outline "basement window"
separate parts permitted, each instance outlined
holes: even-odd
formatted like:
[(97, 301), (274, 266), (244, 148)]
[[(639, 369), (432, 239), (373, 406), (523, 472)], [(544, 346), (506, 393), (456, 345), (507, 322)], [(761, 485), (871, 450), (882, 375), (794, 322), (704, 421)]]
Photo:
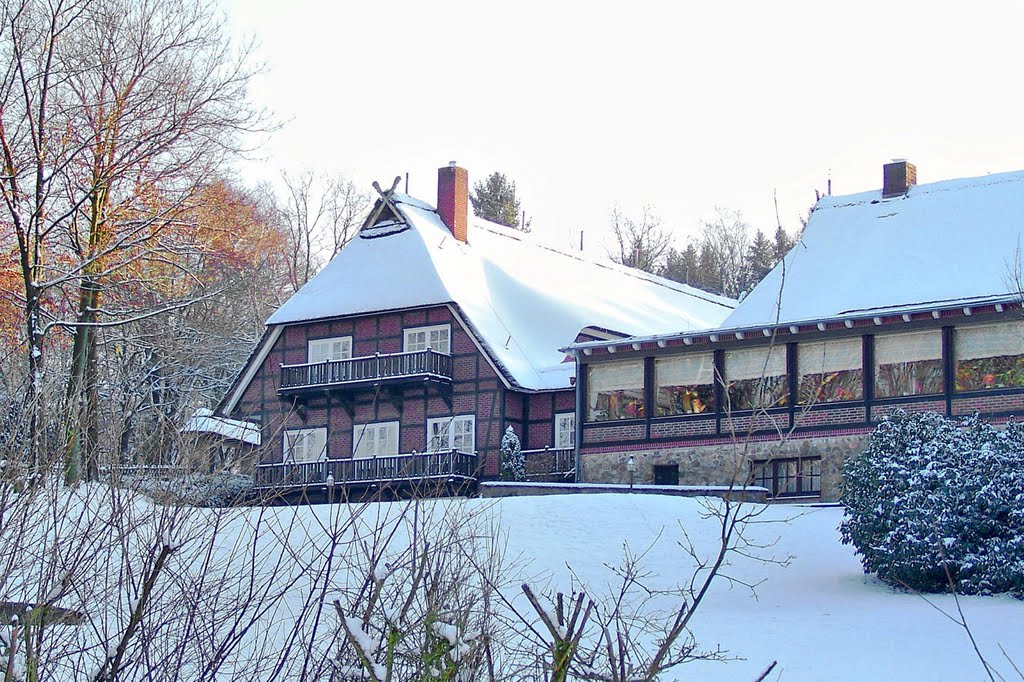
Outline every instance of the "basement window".
[(808, 496), (821, 496), (821, 460), (819, 456), (811, 458), (792, 458), (757, 461), (752, 463), (752, 484), (769, 489), (771, 498), (778, 498)]

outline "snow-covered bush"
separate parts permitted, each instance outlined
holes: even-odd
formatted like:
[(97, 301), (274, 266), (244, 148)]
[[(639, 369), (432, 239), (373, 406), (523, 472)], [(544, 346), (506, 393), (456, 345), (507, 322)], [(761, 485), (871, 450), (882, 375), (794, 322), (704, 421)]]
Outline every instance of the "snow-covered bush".
[(521, 443), (512, 426), (508, 426), (502, 438), (500, 447), (502, 474), (502, 479), (514, 481), (522, 481), (526, 479), (525, 462), (525, 457), (522, 452)]
[(252, 476), (222, 472), (213, 474), (194, 474), (164, 479), (149, 477), (141, 477), (130, 482), (133, 487), (148, 494), (159, 502), (204, 507), (222, 507), (231, 506), (243, 499), (251, 492), (253, 485)]
[(913, 416), (898, 412), (877, 426), (864, 453), (844, 466), (844, 500), (847, 515), (840, 527), (843, 543), (855, 545), (866, 572), (874, 572), (886, 583), (926, 592), (947, 591), (951, 583), (960, 594), (983, 594), (1009, 592), (1024, 598), (1024, 426), (1012, 422), (1002, 431), (974, 417), (954, 421), (932, 412)]

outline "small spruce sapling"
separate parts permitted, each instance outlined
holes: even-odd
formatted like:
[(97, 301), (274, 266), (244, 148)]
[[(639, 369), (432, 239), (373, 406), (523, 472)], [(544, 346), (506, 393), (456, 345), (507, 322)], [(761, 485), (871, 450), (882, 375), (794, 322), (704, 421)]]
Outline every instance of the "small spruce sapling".
[(508, 426), (502, 438), (500, 448), (502, 468), (502, 479), (513, 481), (522, 481), (526, 479), (525, 458), (523, 454), (520, 441), (512, 426)]

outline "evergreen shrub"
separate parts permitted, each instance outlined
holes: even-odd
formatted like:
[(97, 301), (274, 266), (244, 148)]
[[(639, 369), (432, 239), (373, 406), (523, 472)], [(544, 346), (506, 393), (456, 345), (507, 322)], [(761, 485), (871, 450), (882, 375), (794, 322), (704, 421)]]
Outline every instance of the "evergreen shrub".
[(961, 594), (986, 594), (1008, 592), (1024, 598), (1024, 425), (1014, 422), (999, 430), (975, 417), (953, 420), (934, 413), (911, 415), (899, 412), (877, 425), (863, 454), (845, 463), (844, 474), (845, 518), (840, 527), (842, 542), (856, 547), (866, 573), (873, 572), (886, 584), (924, 592), (943, 592), (953, 588)]
[(510, 481), (526, 481), (525, 458), (522, 452), (521, 443), (512, 426), (508, 426), (502, 438), (500, 447), (502, 474), (502, 479)]

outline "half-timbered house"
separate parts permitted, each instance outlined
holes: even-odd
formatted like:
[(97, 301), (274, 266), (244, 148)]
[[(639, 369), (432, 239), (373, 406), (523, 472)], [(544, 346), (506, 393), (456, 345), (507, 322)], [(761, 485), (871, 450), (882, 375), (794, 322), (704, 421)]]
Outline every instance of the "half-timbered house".
[(731, 300), (622, 266), (543, 246), (527, 234), (475, 218), (469, 210), (468, 172), (451, 164), (438, 170), (438, 208), (393, 190), (382, 192), (362, 229), (342, 251), (268, 320), (266, 332), (216, 411), (219, 415), (257, 425), (261, 444), (256, 486), (279, 487), (316, 483), (379, 485), (435, 479), (459, 484), (500, 475), (499, 443), (506, 428), (512, 425), (528, 455), (528, 469), (538, 475), (574, 476), (576, 424), (575, 362), (560, 349), (570, 342), (699, 329), (719, 324), (735, 305)]
[[(717, 329), (575, 343), (569, 348), (579, 361), (581, 480), (597, 482), (627, 480), (631, 468), (639, 482), (709, 484), (752, 483), (766, 486), (775, 497), (839, 498), (843, 458), (859, 451), (872, 427), (897, 408), (910, 412), (930, 410), (953, 416), (975, 413), (997, 420), (1024, 412), (1024, 318), (1021, 314), (1021, 239), (1024, 226), (1024, 171), (917, 185), (915, 166), (903, 161), (885, 165), (882, 190), (820, 198), (797, 245)], [(626, 412), (620, 406), (626, 402), (642, 407)]]

